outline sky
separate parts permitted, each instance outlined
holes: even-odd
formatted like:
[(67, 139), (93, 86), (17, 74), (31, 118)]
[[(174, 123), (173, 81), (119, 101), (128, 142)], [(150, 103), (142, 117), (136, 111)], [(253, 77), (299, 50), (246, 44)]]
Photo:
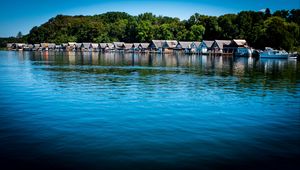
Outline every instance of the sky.
[(237, 13), (243, 10), (247, 10), (258, 11), (262, 9), (269, 8), (273, 11), (284, 9), (300, 9), (300, 0), (177, 0), (179, 1), (173, 0), (43, 0), (45, 1), (31, 0), (22, 1), (16, 0), (12, 1), (4, 0), (0, 3), (0, 37), (16, 36), (19, 31), (21, 31), (23, 35), (28, 34), (31, 28), (35, 26), (38, 26), (46, 22), (51, 18), (59, 14), (68, 15), (92, 15), (99, 14), (111, 11), (117, 11), (126, 12), (132, 15), (136, 15), (147, 12), (151, 12), (156, 15), (160, 15), (180, 18), (182, 20), (187, 19), (195, 13), (201, 13), (199, 14), (218, 16), (229, 13)]

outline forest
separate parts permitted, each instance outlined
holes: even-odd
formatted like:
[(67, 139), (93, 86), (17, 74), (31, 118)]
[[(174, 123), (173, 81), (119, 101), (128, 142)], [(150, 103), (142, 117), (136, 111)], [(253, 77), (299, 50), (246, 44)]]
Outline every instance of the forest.
[(42, 25), (33, 27), (27, 35), (20, 36), (20, 32), (17, 37), (4, 38), (0, 38), (0, 46), (5, 46), (9, 42), (23, 42), (30, 43), (53, 42), (57, 44), (68, 42), (111, 42), (115, 41), (134, 42), (149, 42), (154, 39), (174, 39), (180, 41), (194, 41), (222, 39), (246, 39), (250, 46), (258, 49), (262, 49), (267, 46), (279, 49), (284, 49), (288, 51), (300, 51), (300, 9), (286, 10), (280, 10), (272, 13), (267, 8), (264, 12), (248, 11), (242, 11), (236, 14), (227, 14), (220, 16), (209, 16), (196, 13), (186, 20), (181, 20), (175, 17), (161, 16), (157, 16), (151, 13), (144, 13), (137, 16), (133, 16), (123, 12), (109, 12), (102, 14), (91, 16), (72, 16), (58, 15)]

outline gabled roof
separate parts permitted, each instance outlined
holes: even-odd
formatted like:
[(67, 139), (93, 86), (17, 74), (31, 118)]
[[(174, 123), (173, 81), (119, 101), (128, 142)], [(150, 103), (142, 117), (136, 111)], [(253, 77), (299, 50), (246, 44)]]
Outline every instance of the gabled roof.
[(126, 49), (131, 49), (133, 46), (133, 44), (131, 43), (124, 43), (123, 47)]
[(22, 48), (23, 47), (27, 45), (24, 43), (16, 43), (16, 45), (15, 43), (16, 47)]
[(39, 44), (34, 44), (34, 48), (38, 48), (42, 45)]
[(142, 48), (148, 48), (150, 44), (151, 43), (140, 43), (139, 47)]
[(86, 49), (90, 48), (90, 44), (92, 43), (82, 43), (81, 48), (86, 48)]
[(33, 44), (28, 44), (27, 47), (29, 48), (33, 48), (34, 47)]
[(62, 44), (63, 47), (67, 47), (68, 45), (68, 43), (62, 43)]
[(211, 48), (214, 42), (213, 40), (204, 40), (201, 42), (205, 43), (206, 47)]
[(80, 48), (82, 44), (83, 43), (77, 43), (74, 45), (78, 48)]
[(165, 43), (165, 47), (170, 48), (175, 48), (178, 43), (177, 40), (166, 40)]
[(165, 41), (163, 40), (152, 40), (152, 44), (156, 47), (154, 48), (162, 48), (163, 44)]
[(68, 42), (68, 45), (71, 46), (75, 46), (76, 44), (76, 42)]
[(124, 47), (124, 44), (126, 43), (122, 42), (113, 42), (114, 47), (116, 48), (120, 48)]
[(55, 48), (55, 45), (57, 44), (53, 43), (48, 43), (48, 48)]
[(231, 40), (215, 40), (215, 42), (220, 49), (223, 49), (224, 44), (225, 45), (229, 45), (231, 42)]
[(198, 41), (194, 41), (193, 44), (197, 47), (202, 43)]
[(99, 46), (100, 45), (96, 43), (92, 43), (89, 45), (93, 48), (98, 48)]
[(114, 48), (114, 44), (112, 43), (106, 43), (108, 48), (113, 49)]
[(106, 48), (107, 47), (107, 43), (99, 43), (99, 48)]
[(48, 47), (48, 43), (42, 43), (39, 45), (43, 48)]
[(247, 46), (247, 43), (245, 39), (233, 39), (233, 41), (236, 45), (241, 46)]
[(184, 49), (189, 48), (191, 48), (191, 46), (193, 42), (181, 41), (179, 41), (177, 46), (179, 48), (178, 46), (180, 45), (180, 47)]
[(140, 43), (133, 43), (133, 45), (136, 49), (137, 48), (140, 46)]

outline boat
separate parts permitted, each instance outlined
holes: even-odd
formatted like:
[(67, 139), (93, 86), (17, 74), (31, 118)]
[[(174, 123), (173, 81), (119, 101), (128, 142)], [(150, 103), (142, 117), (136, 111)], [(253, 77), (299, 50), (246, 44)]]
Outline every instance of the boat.
[(291, 53), (289, 56), (289, 59), (298, 59), (299, 58), (299, 54), (297, 52), (293, 52), (295, 53)]
[(285, 50), (275, 50), (269, 47), (266, 47), (264, 51), (260, 52), (260, 58), (266, 58), (281, 59), (287, 59), (289, 55)]
[(248, 57), (252, 55), (253, 51), (252, 49), (248, 48), (237, 48), (237, 49), (234, 53), (235, 56), (242, 57)]

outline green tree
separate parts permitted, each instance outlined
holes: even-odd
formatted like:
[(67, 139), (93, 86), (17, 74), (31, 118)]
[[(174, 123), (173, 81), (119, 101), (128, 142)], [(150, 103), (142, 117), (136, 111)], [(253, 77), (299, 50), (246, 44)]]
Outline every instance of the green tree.
[[(264, 29), (264, 35), (262, 38), (266, 39), (265, 40), (264, 44), (268, 45), (275, 48), (280, 49), (282, 48), (286, 50), (291, 50), (293, 46), (296, 42), (293, 36), (294, 36), (290, 31), (289, 29), (293, 29), (294, 25), (292, 26), (291, 26), (287, 23), (282, 18), (278, 17), (270, 17), (265, 21), (263, 31)], [(299, 32), (299, 31), (300, 30), (296, 31)]]
[(23, 34), (20, 32), (18, 32), (17, 36), (15, 37), (19, 39), (23, 37)]
[(191, 41), (201, 41), (205, 31), (205, 27), (201, 25), (193, 25), (191, 28), (190, 32), (188, 33), (188, 37), (187, 39)]
[(153, 39), (154, 35), (153, 36), (154, 31), (153, 26), (150, 21), (142, 21), (138, 24), (137, 29), (137, 36), (136, 36), (138, 41), (141, 42), (149, 42)]

